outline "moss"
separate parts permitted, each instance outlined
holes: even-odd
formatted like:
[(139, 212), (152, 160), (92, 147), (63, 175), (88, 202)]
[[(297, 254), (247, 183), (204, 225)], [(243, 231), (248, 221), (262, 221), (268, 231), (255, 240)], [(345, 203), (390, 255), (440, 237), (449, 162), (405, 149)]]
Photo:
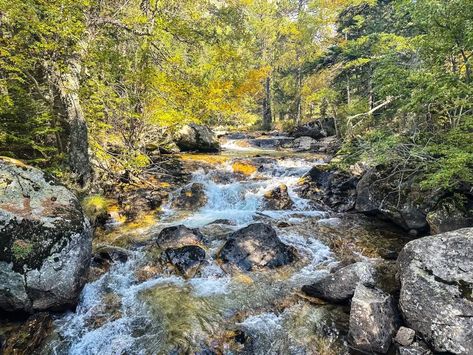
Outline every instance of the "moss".
[(109, 209), (110, 201), (102, 196), (98, 195), (93, 195), (85, 198), (82, 203), (82, 206), (85, 213), (93, 222), (99, 217), (107, 214)]
[(221, 155), (205, 154), (192, 154), (188, 153), (190, 154), (183, 154), (180, 156), (183, 161), (192, 161), (201, 162), (213, 165), (224, 163), (228, 161), (230, 157), (226, 157)]
[(256, 167), (249, 162), (239, 161), (232, 164), (232, 168), (234, 173), (239, 173), (244, 175), (247, 176), (251, 175), (257, 171), (257, 167)]
[(26, 241), (19, 239), (14, 241), (11, 251), (16, 260), (21, 260), (26, 258), (29, 256), (33, 249), (33, 245), (27, 241)]

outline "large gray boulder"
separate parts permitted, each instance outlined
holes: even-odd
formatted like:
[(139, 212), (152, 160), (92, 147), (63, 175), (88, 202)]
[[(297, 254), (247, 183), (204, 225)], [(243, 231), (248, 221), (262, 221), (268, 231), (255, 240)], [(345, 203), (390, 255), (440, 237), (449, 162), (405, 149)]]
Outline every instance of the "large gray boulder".
[(409, 242), (400, 253), (398, 260), (401, 286), (400, 297), (400, 307), (407, 325), (417, 331), (437, 352), (448, 352), (458, 354), (473, 354), (473, 228), (467, 228), (434, 236), (422, 238)]
[(319, 298), (336, 303), (346, 301), (353, 297), (356, 288), (359, 284), (368, 285), (374, 285), (375, 281), (374, 277), (375, 271), (374, 267), (368, 262), (358, 262), (347, 266), (325, 277), (311, 285), (302, 286), (302, 291), (311, 296)]
[(190, 151), (213, 152), (218, 152), (220, 149), (220, 145), (218, 140), (215, 134), (209, 127), (202, 125), (193, 124), (189, 124), (182, 127), (179, 131), (176, 136), (176, 143), (181, 151)]
[(92, 237), (90, 225), (83, 213), (79, 201), (69, 190), (39, 170), (7, 158), (0, 158), (0, 309), (11, 312), (18, 311), (29, 312), (47, 310), (61, 310), (76, 304), (80, 292), (85, 282), (91, 258), (91, 243)]
[(297, 259), (296, 252), (294, 248), (285, 244), (278, 238), (275, 230), (269, 225), (261, 223), (255, 223), (230, 234), (227, 241), (218, 253), (222, 266), (226, 271), (230, 271), (234, 269), (241, 271), (251, 271), (259, 269), (271, 269), (280, 267), (291, 263)]
[(392, 296), (382, 291), (359, 284), (356, 289), (352, 300), (350, 313), (349, 330), (349, 340), (354, 347), (363, 351), (382, 353), (387, 353), (394, 337), (399, 326), (399, 319), (393, 298)]

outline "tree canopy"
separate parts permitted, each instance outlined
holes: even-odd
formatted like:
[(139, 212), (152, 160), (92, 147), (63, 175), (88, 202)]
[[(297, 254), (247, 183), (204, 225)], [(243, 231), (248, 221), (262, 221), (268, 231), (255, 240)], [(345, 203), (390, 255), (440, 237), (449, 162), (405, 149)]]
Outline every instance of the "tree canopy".
[(426, 174), (425, 186), (451, 186), (460, 181), (472, 182), (473, 142), (472, 96), (473, 4), (466, 0), (369, 0), (277, 0), (165, 0), (0, 0), (0, 154), (23, 159), (58, 172), (69, 171), (83, 184), (90, 178), (89, 160), (96, 166), (140, 167), (147, 164), (146, 145), (167, 143), (169, 135), (183, 124), (193, 122), (236, 129), (287, 129), (293, 125), (329, 116), (334, 119), (344, 145), (340, 153), (347, 165), (360, 159), (376, 163), (395, 162), (415, 166)]

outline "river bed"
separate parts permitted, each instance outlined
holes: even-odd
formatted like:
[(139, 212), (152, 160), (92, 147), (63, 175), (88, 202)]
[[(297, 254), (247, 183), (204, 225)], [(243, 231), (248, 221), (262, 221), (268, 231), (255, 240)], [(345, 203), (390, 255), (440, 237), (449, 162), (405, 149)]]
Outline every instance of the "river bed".
[[(356, 258), (376, 258), (384, 252), (399, 251), (404, 241), (395, 234), (371, 225), (370, 220), (348, 214), (337, 214), (316, 206), (312, 202), (301, 197), (298, 191), (302, 177), (315, 165), (324, 163), (326, 156), (254, 148), (242, 146), (236, 141), (224, 143), (224, 149), (215, 163), (196, 168), (192, 175), (192, 182), (204, 185), (207, 201), (204, 206), (193, 211), (182, 211), (172, 207), (172, 199), (162, 210), (156, 223), (139, 230), (141, 243), (130, 244), (127, 262), (115, 262), (106, 273), (85, 286), (76, 311), (55, 316), (54, 329), (43, 350), (43, 354), (269, 354), (344, 354), (350, 351), (347, 343), (348, 309), (346, 305), (336, 306), (309, 299), (300, 293), (301, 286), (312, 283), (343, 263), (343, 248), (348, 248)], [(296, 248), (299, 258), (293, 264), (273, 270), (228, 274), (222, 270), (216, 256), (228, 233), (255, 222), (263, 222), (273, 225), (281, 242)], [(157, 258), (152, 239), (162, 228), (181, 224), (194, 228), (200, 228), (210, 241), (206, 253), (206, 262), (194, 278), (186, 279), (165, 268), (155, 267)], [(294, 206), (289, 211), (265, 210), (263, 206), (264, 194), (282, 184), (286, 185)], [(235, 174), (232, 168), (233, 162), (243, 159), (251, 161), (258, 160), (259, 169), (247, 175)], [(347, 244), (334, 250), (334, 246), (345, 240)], [(385, 238), (378, 248), (375, 242), (381, 238)]]

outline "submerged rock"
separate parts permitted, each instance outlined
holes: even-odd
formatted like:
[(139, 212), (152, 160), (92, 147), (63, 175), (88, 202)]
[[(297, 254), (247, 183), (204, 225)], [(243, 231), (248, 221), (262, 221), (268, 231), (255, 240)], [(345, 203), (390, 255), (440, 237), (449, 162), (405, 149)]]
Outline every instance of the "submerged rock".
[(358, 262), (347, 266), (325, 277), (311, 285), (302, 286), (302, 291), (310, 296), (320, 298), (330, 302), (343, 302), (348, 300), (353, 297), (356, 287), (360, 284), (366, 285), (366, 286), (375, 284), (374, 274), (375, 272), (374, 268), (370, 263), (364, 262)]
[(203, 236), (198, 229), (191, 229), (183, 225), (178, 225), (165, 228), (155, 237), (156, 242), (161, 249), (175, 248), (179, 248), (183, 246), (192, 245), (201, 245), (203, 242)]
[(205, 261), (206, 254), (205, 250), (198, 246), (193, 245), (189, 245), (179, 248), (168, 248), (165, 252), (168, 258), (170, 263), (178, 270), (181, 275), (187, 278), (190, 278), (194, 276), (200, 267), (203, 261)]
[(264, 198), (264, 209), (275, 210), (289, 210), (293, 208), (294, 204), (289, 195), (287, 185), (282, 184), (274, 189), (265, 193)]
[(91, 257), (92, 241), (91, 229), (78, 200), (69, 190), (39, 170), (9, 159), (0, 159), (0, 309), (10, 312), (23, 311), (29, 312), (47, 310), (61, 310), (75, 305), (86, 279)]
[(258, 171), (258, 165), (255, 163), (249, 160), (239, 160), (241, 161), (237, 161), (232, 164), (232, 169), (234, 173), (239, 174), (246, 176), (249, 176), (253, 174)]
[(294, 248), (282, 243), (277, 236), (275, 230), (269, 225), (261, 223), (255, 223), (230, 234), (227, 241), (218, 253), (218, 257), (222, 263), (224, 268), (236, 268), (245, 271), (251, 271), (256, 269), (267, 268), (271, 269), (283, 266), (295, 261), (297, 257)]
[(220, 145), (218, 140), (216, 136), (209, 127), (202, 125), (193, 124), (189, 124), (181, 128), (177, 135), (176, 139), (176, 143), (181, 151), (190, 151), (213, 152), (218, 152), (220, 149)]
[(415, 330), (438, 352), (448, 352), (458, 354), (473, 354), (473, 228), (467, 228), (434, 236), (422, 238), (409, 242), (401, 252), (398, 259), (401, 288), (399, 305), (407, 325)]
[(399, 320), (393, 298), (388, 294), (376, 289), (369, 288), (359, 283), (356, 289), (352, 300), (350, 314), (349, 335), (349, 339), (353, 346), (358, 349), (369, 352), (387, 353), (391, 344), (393, 336), (395, 335), (399, 325)]
[(224, 238), (229, 234), (235, 230), (235, 227), (229, 223), (233, 223), (230, 221), (226, 222), (226, 220), (218, 220), (204, 226), (199, 229), (205, 236), (207, 240), (216, 240)]
[(208, 199), (205, 192), (205, 188), (203, 184), (199, 183), (193, 183), (185, 187), (180, 191), (178, 196), (173, 200), (172, 205), (175, 208), (194, 210), (202, 207), (206, 205)]
[(418, 342), (415, 342), (409, 346), (399, 346), (398, 351), (399, 355), (428, 355), (433, 354), (432, 352), (425, 343), (421, 341), (416, 341)]

